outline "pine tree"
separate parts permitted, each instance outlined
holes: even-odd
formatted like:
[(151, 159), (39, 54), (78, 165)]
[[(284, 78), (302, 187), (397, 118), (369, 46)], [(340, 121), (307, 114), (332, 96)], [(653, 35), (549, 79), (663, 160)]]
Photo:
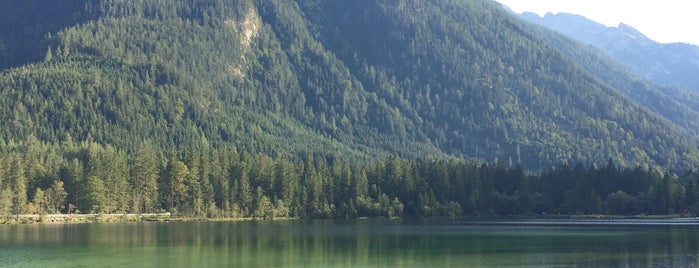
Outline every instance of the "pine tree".
[(150, 144), (144, 144), (136, 151), (133, 160), (131, 172), (131, 181), (133, 189), (135, 208), (135, 213), (149, 213), (154, 211), (158, 200), (158, 185), (159, 169), (157, 161), (157, 157), (154, 150)]
[(67, 194), (65, 190), (63, 181), (59, 180), (55, 180), (52, 184), (50, 188), (46, 190), (46, 203), (50, 213), (56, 213), (60, 212), (65, 205)]
[(10, 187), (9, 189), (13, 192), (12, 205), (12, 210), (11, 210), (13, 214), (19, 214), (24, 213), (24, 208), (27, 202), (27, 180), (23, 163), (23, 160), (20, 155), (15, 154), (11, 159), (10, 168), (8, 175), (8, 180)]
[(104, 172), (102, 176), (105, 185), (108, 210), (108, 212), (118, 212), (122, 213), (129, 210), (130, 193), (132, 192), (131, 186), (128, 182), (127, 177), (128, 171), (126, 157), (121, 153), (117, 152), (115, 148), (111, 146), (107, 146), (103, 152), (103, 158)]
[(108, 211), (108, 209), (106, 206), (106, 191), (104, 183), (101, 179), (95, 176), (88, 177), (83, 186), (83, 188), (80, 194), (82, 208), (92, 213), (104, 213)]
[(46, 52), (45, 54), (44, 61), (45, 63), (49, 62), (53, 60), (53, 56), (52, 49), (49, 47)]
[(246, 163), (238, 162), (231, 168), (231, 179), (236, 190), (234, 194), (236, 198), (236, 202), (240, 207), (245, 215), (249, 215), (249, 213), (252, 213), (253, 207), (252, 200), (253, 202), (253, 194), (251, 186), (247, 168), (245, 164)]
[(8, 217), (9, 215), (13, 213), (13, 200), (14, 196), (11, 189), (7, 188), (3, 189), (0, 189), (0, 217)]
[(277, 159), (274, 171), (275, 175), (275, 187), (274, 192), (276, 196), (277, 200), (282, 200), (285, 204), (293, 209), (298, 206), (298, 201), (296, 196), (299, 188), (298, 181), (298, 176), (293, 168), (293, 166), (285, 157), (281, 156)]
[(170, 208), (180, 212), (184, 207), (188, 198), (188, 190), (186, 182), (188, 176), (190, 172), (186, 164), (178, 160), (174, 160), (167, 171), (167, 180), (169, 183), (168, 187), (169, 195)]
[(32, 201), (32, 202), (36, 208), (36, 213), (41, 214), (43, 214), (47, 212), (47, 201), (45, 193), (42, 189), (38, 188), (35, 190), (34, 197)]

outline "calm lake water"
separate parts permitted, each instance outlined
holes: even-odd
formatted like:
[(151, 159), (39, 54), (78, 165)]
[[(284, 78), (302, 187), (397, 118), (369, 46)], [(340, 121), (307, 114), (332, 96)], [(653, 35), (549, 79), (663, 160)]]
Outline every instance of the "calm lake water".
[(667, 220), (646, 221), (636, 220), (604, 221), (581, 220), (577, 221), (544, 221), (452, 222), (360, 221), (309, 221), (122, 223), (52, 225), (24, 225), (0, 226), (0, 267), (7, 267), (695, 267), (699, 265), (699, 222)]

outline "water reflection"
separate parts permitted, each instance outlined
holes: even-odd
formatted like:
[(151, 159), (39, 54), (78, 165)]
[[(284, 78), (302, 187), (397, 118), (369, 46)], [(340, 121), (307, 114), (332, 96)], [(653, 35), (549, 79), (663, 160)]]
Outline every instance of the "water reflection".
[(699, 267), (699, 230), (696, 226), (650, 225), (521, 224), (488, 222), (459, 224), (409, 223), (393, 221), (354, 221), (348, 222), (326, 221), (281, 221), (277, 222), (221, 222), (149, 223), (0, 226), (0, 263), (12, 267), (73, 267), (82, 266), (121, 267), (125, 266), (146, 267), (360, 267), (480, 267), (507, 266), (530, 267), (593, 266), (660, 267)]

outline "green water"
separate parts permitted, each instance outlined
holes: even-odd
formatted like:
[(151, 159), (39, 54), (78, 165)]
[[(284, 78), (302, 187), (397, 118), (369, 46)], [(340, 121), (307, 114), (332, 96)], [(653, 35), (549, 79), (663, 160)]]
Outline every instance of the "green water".
[(280, 221), (276, 222), (192, 222), (78, 224), (68, 225), (24, 225), (0, 226), (0, 267), (695, 267), (699, 266), (699, 226), (690, 221), (549, 221), (463, 222), (420, 223), (401, 221)]

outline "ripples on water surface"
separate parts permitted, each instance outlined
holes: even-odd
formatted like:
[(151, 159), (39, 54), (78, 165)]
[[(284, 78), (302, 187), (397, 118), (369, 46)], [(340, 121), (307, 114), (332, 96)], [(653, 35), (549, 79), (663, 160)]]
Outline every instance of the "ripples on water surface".
[(0, 226), (0, 266), (7, 267), (289, 267), (571, 267), (699, 267), (699, 221), (692, 219), (672, 220), (533, 220), (511, 221), (424, 222), (394, 221), (308, 221), (125, 223), (57, 225), (22, 225)]

